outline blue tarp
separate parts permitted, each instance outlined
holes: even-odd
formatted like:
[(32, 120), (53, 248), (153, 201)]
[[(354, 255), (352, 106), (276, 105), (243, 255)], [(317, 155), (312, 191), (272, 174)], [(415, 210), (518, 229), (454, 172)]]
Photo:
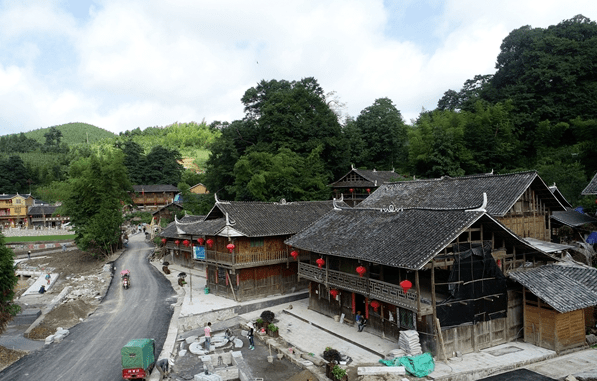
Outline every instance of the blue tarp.
[(597, 232), (592, 232), (588, 237), (586, 241), (587, 243), (592, 244), (596, 244), (597, 242)]
[(574, 210), (580, 213), (584, 214), (584, 208), (581, 206), (578, 207), (574, 209)]
[(386, 360), (380, 359), (379, 362), (388, 366), (404, 366), (406, 371), (410, 374), (416, 377), (424, 377), (431, 373), (434, 369), (434, 362), (433, 358), (430, 353), (425, 353), (415, 356), (407, 356), (396, 358), (392, 360)]

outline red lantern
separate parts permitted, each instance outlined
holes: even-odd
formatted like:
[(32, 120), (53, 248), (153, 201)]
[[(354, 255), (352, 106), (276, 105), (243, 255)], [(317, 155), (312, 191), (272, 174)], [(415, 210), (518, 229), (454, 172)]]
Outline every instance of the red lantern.
[(164, 244), (165, 245), (167, 241), (167, 239), (166, 238), (162, 238), (161, 240), (162, 244)]
[(351, 187), (349, 190), (350, 193), (353, 193), (354, 191), (353, 187), (352, 189)]
[(412, 283), (408, 280), (404, 280), (398, 284), (402, 287), (402, 288), (405, 294), (406, 294), (411, 287), (412, 287)]
[(331, 288), (330, 293), (333, 298), (336, 298), (339, 293), (340, 292), (336, 289), (332, 289)]
[(226, 246), (230, 253), (232, 253), (233, 249), (234, 251), (235, 245), (231, 243)]
[(375, 312), (377, 312), (377, 310), (380, 306), (380, 303), (377, 301), (375, 300), (370, 303), (371, 307), (373, 307)]
[(184, 246), (187, 247), (190, 245), (190, 241), (188, 240), (184, 240), (183, 243)]
[(292, 257), (296, 260), (298, 259), (299, 254), (296, 250), (294, 251), (293, 251), (290, 253)]
[(214, 242), (213, 239), (212, 240), (211, 238), (206, 241), (206, 242), (210, 248), (211, 248)]
[(175, 245), (179, 245), (180, 243), (180, 241), (178, 240), (176, 240), (174, 241)]
[(321, 267), (325, 264), (325, 260), (322, 258), (320, 258), (316, 260), (316, 262), (319, 268), (323, 268)]
[(359, 275), (361, 277), (365, 274), (366, 270), (367, 269), (363, 266), (358, 266), (356, 269), (356, 271)]
[(198, 238), (197, 241), (199, 244), (200, 245), (202, 246), (205, 240), (203, 239), (205, 238)]
[(372, 191), (370, 190), (372, 189), (368, 188), (365, 190), (369, 193)]

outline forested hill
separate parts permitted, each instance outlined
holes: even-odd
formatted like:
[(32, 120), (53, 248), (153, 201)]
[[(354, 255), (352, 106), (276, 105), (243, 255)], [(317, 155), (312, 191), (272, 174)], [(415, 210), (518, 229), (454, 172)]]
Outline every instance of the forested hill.
[[(78, 144), (87, 143), (92, 144), (107, 139), (115, 138), (117, 135), (107, 130), (86, 123), (76, 122), (53, 126), (62, 133), (62, 142), (66, 143), (70, 146), (74, 146)], [(45, 135), (52, 127), (46, 127), (24, 133), (27, 138), (33, 139), (43, 145), (46, 141)]]

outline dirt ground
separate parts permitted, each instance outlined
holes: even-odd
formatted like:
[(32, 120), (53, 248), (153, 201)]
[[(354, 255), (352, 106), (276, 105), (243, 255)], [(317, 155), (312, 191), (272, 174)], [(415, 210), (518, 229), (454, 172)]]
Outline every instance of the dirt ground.
[[(22, 295), (35, 279), (20, 279), (16, 289), (16, 301), (22, 309), (36, 307), (42, 309), (61, 293), (65, 287), (70, 286), (71, 290), (60, 304), (47, 314), (39, 325), (29, 332), (28, 339), (43, 340), (48, 336), (55, 333), (58, 326), (67, 329), (75, 325), (95, 311), (100, 302), (100, 297), (110, 284), (110, 272), (103, 272), (104, 265), (115, 258), (107, 258), (99, 260), (87, 253), (79, 250), (64, 251), (42, 255), (20, 263), (18, 268), (27, 269), (33, 269), (60, 273), (60, 277), (47, 293), (40, 295)], [(13, 350), (0, 346), (0, 369), (6, 367), (26, 354), (26, 352)]]

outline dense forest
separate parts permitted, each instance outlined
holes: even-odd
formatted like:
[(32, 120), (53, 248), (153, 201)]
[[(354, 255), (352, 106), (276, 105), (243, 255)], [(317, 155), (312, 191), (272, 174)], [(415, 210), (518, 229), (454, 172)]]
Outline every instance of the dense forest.
[[(201, 181), (222, 199), (271, 201), (280, 199), (303, 200), (330, 199), (328, 184), (347, 172), (351, 164), (361, 168), (395, 171), (408, 177), (426, 178), (484, 173), (504, 173), (535, 169), (549, 186), (555, 183), (571, 203), (595, 210), (594, 199), (581, 197), (580, 193), (597, 170), (597, 23), (580, 15), (547, 28), (522, 27), (512, 31), (503, 41), (493, 74), (481, 73), (466, 81), (460, 89), (446, 91), (434, 110), (424, 110), (412, 124), (405, 123), (398, 106), (391, 99), (380, 97), (354, 117), (340, 118), (335, 94), (326, 93), (315, 78), (308, 77), (300, 80), (263, 80), (245, 92), (241, 100), (246, 115), (240, 120), (206, 123), (177, 123), (163, 127), (138, 128), (116, 135), (86, 124), (71, 124), (0, 137), (0, 193), (30, 193), (53, 202), (65, 196), (62, 183), (73, 177), (71, 165), (81, 159), (121, 151), (122, 162), (131, 184), (171, 183), (185, 189)], [(175, 161), (183, 156), (195, 158), (206, 174), (185, 171)], [(202, 211), (207, 204), (193, 200), (188, 205), (197, 204)]]

